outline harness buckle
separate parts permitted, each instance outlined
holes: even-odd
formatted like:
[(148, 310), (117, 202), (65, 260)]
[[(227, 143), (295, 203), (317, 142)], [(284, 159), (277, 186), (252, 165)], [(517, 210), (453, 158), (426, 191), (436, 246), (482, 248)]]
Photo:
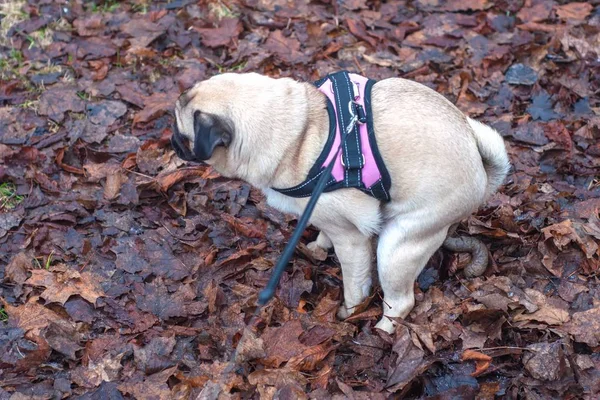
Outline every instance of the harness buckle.
[[(344, 157), (343, 154), (341, 154), (340, 159), (341, 163), (344, 168), (346, 167), (346, 165), (344, 161)], [(365, 159), (364, 154), (361, 153), (362, 163), (363, 168), (365, 164)]]

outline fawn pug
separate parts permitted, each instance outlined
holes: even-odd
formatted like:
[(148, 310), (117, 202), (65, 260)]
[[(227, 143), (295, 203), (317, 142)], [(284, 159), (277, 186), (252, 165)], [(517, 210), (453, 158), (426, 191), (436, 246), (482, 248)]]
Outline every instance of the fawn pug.
[[(467, 250), (473, 253), (472, 263), (464, 270), (468, 276), (480, 275), (485, 269), (488, 254), (482, 243), (471, 238), (459, 238), (451, 236), (456, 224), (479, 208), (503, 182), (509, 170), (509, 163), (503, 139), (495, 130), (466, 116), (442, 95), (419, 83), (399, 78), (390, 78), (373, 83), (370, 88), (368, 104), (365, 108), (370, 126), (360, 147), (358, 127), (353, 138), (362, 153), (355, 164), (357, 181), (362, 188), (344, 186), (344, 180), (355, 173), (338, 172), (337, 188), (322, 194), (309, 222), (321, 231), (309, 248), (333, 248), (342, 267), (344, 302), (337, 313), (339, 318), (347, 318), (370, 293), (373, 258), (372, 237), (378, 236), (376, 250), (379, 279), (384, 294), (383, 315), (376, 327), (391, 333), (395, 328), (394, 317), (406, 317), (414, 306), (414, 282), (434, 252), (442, 245), (453, 250)], [(254, 73), (225, 73), (200, 82), (181, 95), (175, 106), (176, 122), (172, 143), (177, 155), (184, 160), (208, 163), (224, 176), (241, 179), (262, 190), (271, 206), (283, 212), (300, 215), (308, 202), (307, 197), (288, 195), (282, 188), (302, 188), (322, 166), (323, 156), (331, 155), (330, 162), (340, 162), (342, 170), (352, 160), (334, 139), (351, 121), (342, 122), (331, 97), (315, 84), (284, 78), (276, 79)], [(376, 158), (379, 162), (376, 173), (387, 176), (387, 189), (382, 183), (377, 197), (365, 183), (366, 169)], [(350, 91), (351, 102), (365, 95), (364, 88), (362, 94)], [(365, 150), (374, 153), (365, 160)]]

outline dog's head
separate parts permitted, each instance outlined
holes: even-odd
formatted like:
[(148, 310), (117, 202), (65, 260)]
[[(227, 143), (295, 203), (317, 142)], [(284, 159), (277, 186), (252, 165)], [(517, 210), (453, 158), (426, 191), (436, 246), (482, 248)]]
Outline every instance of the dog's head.
[(207, 162), (221, 154), (226, 152), (233, 142), (235, 129), (234, 122), (229, 115), (228, 109), (234, 100), (229, 85), (221, 79), (214, 78), (200, 82), (181, 94), (175, 105), (176, 122), (171, 142), (178, 156), (186, 161)]
[(256, 176), (267, 174), (277, 166), (277, 161), (289, 145), (291, 130), (302, 129), (295, 126), (304, 123), (305, 115), (299, 115), (298, 109), (303, 111), (306, 107), (303, 87), (291, 79), (275, 79), (254, 73), (225, 73), (198, 83), (181, 95), (175, 105), (176, 124), (172, 138), (172, 145), (179, 157), (187, 161), (202, 162), (211, 165), (224, 176), (246, 179)]

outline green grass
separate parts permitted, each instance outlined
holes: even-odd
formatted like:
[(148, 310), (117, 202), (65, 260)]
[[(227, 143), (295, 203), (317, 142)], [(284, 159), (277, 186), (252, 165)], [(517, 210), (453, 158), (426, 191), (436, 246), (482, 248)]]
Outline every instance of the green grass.
[(242, 61), (235, 64), (230, 67), (224, 67), (218, 64), (216, 64), (219, 73), (232, 72), (236, 72), (242, 70), (246, 67), (247, 63), (247, 61)]
[(9, 182), (5, 182), (0, 184), (0, 210), (9, 210), (14, 208), (24, 200), (24, 197), (16, 194), (16, 187), (13, 183)]
[(95, 2), (87, 4), (88, 11), (90, 11), (94, 13), (100, 13), (104, 12), (111, 13), (117, 10), (120, 6), (120, 5), (118, 0), (109, 0), (105, 1), (101, 4), (100, 5)]
[(26, 77), (20, 76), (18, 69), (23, 67), (24, 57), (21, 51), (13, 48), (7, 54), (1, 55), (0, 62), (0, 78), (6, 79), (11, 78), (20, 77), (22, 80), (27, 81)]
[(234, 18), (239, 16), (239, 13), (233, 10), (228, 6), (220, 0), (216, 0), (218, 1), (209, 3), (209, 8), (217, 17), (220, 20), (224, 18)]
[(82, 91), (79, 91), (76, 93), (79, 98), (84, 101), (89, 101), (91, 98), (92, 97), (88, 94)]
[(7, 322), (9, 317), (8, 314), (4, 308), (5, 307), (0, 307), (0, 322)]
[[(53, 261), (53, 256), (54, 250), (52, 250), (48, 257), (47, 257), (45, 261), (43, 256), (33, 258), (36, 265), (37, 269), (44, 269), (48, 271)], [(42, 262), (39, 261), (41, 260)]]

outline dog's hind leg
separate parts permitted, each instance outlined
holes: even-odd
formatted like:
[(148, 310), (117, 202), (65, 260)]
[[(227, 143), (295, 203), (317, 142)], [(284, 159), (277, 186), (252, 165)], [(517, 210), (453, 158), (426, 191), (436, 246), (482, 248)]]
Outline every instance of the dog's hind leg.
[[(383, 310), (383, 318), (377, 323), (376, 327), (390, 333), (394, 332), (396, 323), (386, 317), (396, 317), (405, 318), (410, 312), (415, 304), (414, 293), (414, 282), (432, 255), (442, 244), (447, 236), (449, 225), (442, 227), (434, 223), (431, 218), (425, 217), (416, 211), (413, 215), (409, 213), (386, 222), (380, 234), (377, 250), (377, 259), (379, 279), (384, 293)], [(426, 224), (429, 220), (432, 224)]]

